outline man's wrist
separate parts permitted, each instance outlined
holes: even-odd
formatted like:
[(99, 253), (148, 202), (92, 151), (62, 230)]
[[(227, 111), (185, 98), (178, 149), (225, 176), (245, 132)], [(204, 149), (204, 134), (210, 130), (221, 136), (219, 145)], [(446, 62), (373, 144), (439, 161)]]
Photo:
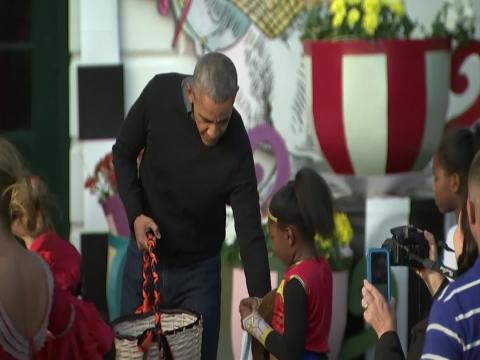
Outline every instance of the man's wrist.
[(146, 216), (142, 214), (137, 215), (134, 219), (134, 223), (133, 221), (134, 227), (135, 225), (137, 222), (137, 221), (142, 220), (140, 219)]

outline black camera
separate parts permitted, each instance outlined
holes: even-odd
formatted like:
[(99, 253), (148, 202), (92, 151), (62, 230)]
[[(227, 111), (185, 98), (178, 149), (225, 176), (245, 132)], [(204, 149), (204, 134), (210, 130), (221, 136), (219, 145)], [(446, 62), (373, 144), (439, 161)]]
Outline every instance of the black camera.
[(389, 253), (390, 261), (390, 266), (408, 266), (416, 268), (423, 268), (422, 261), (429, 257), (429, 248), (427, 240), (425, 239), (422, 231), (411, 225), (392, 228), (390, 231), (393, 237), (386, 239), (382, 245), (382, 248), (386, 249)]

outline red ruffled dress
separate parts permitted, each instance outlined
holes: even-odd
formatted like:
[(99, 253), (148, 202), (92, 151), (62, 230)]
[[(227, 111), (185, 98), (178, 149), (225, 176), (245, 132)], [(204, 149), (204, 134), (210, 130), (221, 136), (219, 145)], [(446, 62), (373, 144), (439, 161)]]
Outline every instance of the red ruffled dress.
[(104, 354), (110, 350), (113, 344), (113, 331), (101, 318), (94, 304), (80, 299), (74, 295), (80, 280), (80, 270), (81, 256), (73, 245), (61, 238), (54, 232), (47, 232), (36, 239), (30, 250), (40, 254), (49, 265), (52, 271), (55, 282), (51, 313), (48, 326), (49, 334), (45, 346), (34, 357), (40, 359), (103, 359)]

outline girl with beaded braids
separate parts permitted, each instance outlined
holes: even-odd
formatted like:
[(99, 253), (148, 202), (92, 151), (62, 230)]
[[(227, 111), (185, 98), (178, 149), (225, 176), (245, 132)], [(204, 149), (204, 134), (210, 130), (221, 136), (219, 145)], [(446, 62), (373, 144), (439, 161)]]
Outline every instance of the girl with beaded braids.
[(332, 237), (334, 232), (334, 213), (332, 197), (328, 185), (322, 177), (311, 169), (302, 169), (297, 174), (294, 181), (290, 181), (273, 196), (268, 213), (269, 221), (269, 230), (275, 254), (286, 266), (288, 270), (276, 291), (271, 325), (266, 322), (257, 311), (261, 300), (256, 298), (248, 298), (241, 301), (239, 310), (242, 318), (242, 327), (263, 344), (267, 351), (279, 359), (326, 359), (328, 351), (328, 339), (331, 320), (332, 304), (332, 272), (326, 260), (317, 256), (314, 243), (315, 236)]

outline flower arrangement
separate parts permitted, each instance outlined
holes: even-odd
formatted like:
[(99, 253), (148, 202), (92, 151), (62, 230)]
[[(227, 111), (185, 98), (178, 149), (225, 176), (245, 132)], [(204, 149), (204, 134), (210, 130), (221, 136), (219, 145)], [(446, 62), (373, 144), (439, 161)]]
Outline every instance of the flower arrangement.
[[(92, 194), (98, 198), (99, 203), (103, 203), (107, 199), (117, 194), (117, 182), (113, 162), (113, 156), (111, 152), (108, 152), (96, 165), (93, 174), (86, 179), (84, 186)], [(137, 158), (137, 165), (139, 165), (142, 158), (144, 150), (142, 148)]]
[(304, 28), (303, 39), (350, 39), (387, 38), (408, 38), (415, 27), (413, 22), (406, 13), (404, 5), (401, 0), (333, 0), (331, 1), (323, 1), (319, 4), (311, 8), (308, 12)]
[(93, 174), (86, 179), (84, 186), (87, 189), (95, 196), (97, 197), (99, 202), (102, 203), (108, 198), (112, 196), (117, 193), (117, 183), (113, 163), (113, 157), (111, 152), (103, 157), (96, 165)]
[[(351, 244), (353, 237), (353, 229), (347, 215), (341, 212), (335, 212), (334, 217), (334, 234), (328, 238), (324, 238), (317, 234), (314, 239), (317, 253), (328, 261), (333, 271), (337, 271), (348, 270), (351, 266), (353, 255)], [(222, 256), (226, 262), (234, 266), (241, 266), (241, 260), (239, 250), (239, 245), (234, 231), (233, 216), (231, 208), (227, 207), (227, 222), (226, 237), (222, 251)], [(262, 218), (262, 226), (265, 236), (269, 260), (275, 259), (274, 251), (268, 229), (268, 217)]]
[(460, 1), (448, 0), (441, 8), (435, 17), (432, 26), (432, 36), (439, 37), (449, 37), (455, 40), (460, 44), (464, 44), (472, 38), (475, 32), (475, 16), (472, 5), (469, 0), (464, 0)]
[[(417, 26), (410, 18), (406, 12), (404, 2), (400, 0), (332, 0), (323, 1), (308, 9), (302, 39), (310, 39), (314, 40), (323, 39), (339, 40), (344, 39), (377, 39), (381, 38), (408, 39)], [(424, 37), (450, 37), (460, 44), (464, 43), (473, 37), (474, 31), (474, 12), (469, 0), (448, 0), (442, 7), (434, 18), (431, 31), (421, 30)]]

